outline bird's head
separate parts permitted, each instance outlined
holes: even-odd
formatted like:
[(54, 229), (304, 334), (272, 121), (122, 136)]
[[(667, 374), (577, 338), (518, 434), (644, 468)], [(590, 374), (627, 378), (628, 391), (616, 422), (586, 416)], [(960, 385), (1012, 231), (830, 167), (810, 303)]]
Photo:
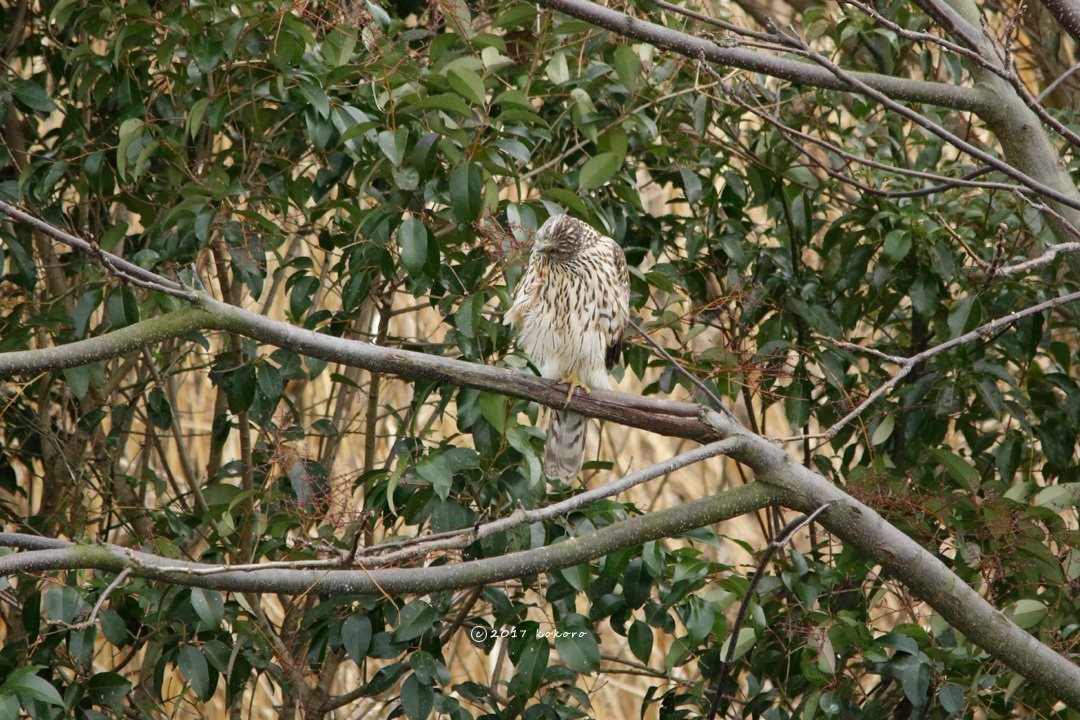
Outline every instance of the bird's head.
[(587, 224), (567, 215), (557, 215), (548, 219), (534, 235), (534, 251), (557, 261), (565, 261), (575, 256), (591, 244), (599, 237), (599, 233)]

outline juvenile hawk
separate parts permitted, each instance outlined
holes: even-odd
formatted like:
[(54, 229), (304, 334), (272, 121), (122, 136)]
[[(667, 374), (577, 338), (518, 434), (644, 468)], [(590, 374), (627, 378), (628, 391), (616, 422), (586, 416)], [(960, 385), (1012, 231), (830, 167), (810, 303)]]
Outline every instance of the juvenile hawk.
[[(629, 315), (629, 278), (624, 253), (618, 244), (583, 222), (565, 215), (549, 218), (535, 234), (533, 253), (512, 307), (506, 314), (506, 321), (519, 329), (519, 341), (543, 377), (570, 384), (567, 403), (576, 389), (609, 388), (608, 371), (619, 362), (623, 334)], [(544, 455), (544, 472), (551, 479), (571, 480), (581, 469), (585, 451), (586, 425), (584, 416), (564, 410), (552, 410)]]

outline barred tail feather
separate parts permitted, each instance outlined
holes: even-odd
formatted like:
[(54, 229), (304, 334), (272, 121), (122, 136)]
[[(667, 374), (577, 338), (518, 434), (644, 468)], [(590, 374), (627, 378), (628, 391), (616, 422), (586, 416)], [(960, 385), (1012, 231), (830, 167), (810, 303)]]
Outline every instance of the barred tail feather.
[(544, 454), (544, 474), (551, 479), (571, 480), (577, 475), (583, 464), (587, 431), (586, 418), (579, 414), (567, 411), (552, 411)]

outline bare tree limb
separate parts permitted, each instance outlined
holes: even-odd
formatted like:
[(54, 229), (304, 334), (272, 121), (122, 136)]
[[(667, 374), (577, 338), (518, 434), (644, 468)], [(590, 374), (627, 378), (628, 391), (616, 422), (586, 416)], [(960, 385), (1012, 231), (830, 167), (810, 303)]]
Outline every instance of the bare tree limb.
[(79, 237), (59, 229), (8, 203), (0, 201), (0, 212), (7, 216), (73, 248), (81, 251), (99, 260), (106, 268), (124, 279), (140, 286), (191, 301), (196, 299), (196, 294), (176, 282), (162, 277), (135, 264), (104, 251), (98, 246)]
[[(646, 42), (659, 48), (668, 49), (693, 59), (764, 74), (807, 86), (859, 92), (858, 87), (806, 62), (738, 48), (730, 48), (609, 9), (588, 0), (538, 0), (539, 5), (556, 10), (627, 37)], [(871, 73), (851, 73), (863, 86), (871, 87), (899, 100), (934, 105), (973, 112), (988, 111), (992, 97), (977, 89), (925, 81), (905, 79)]]
[(1061, 26), (1076, 42), (1080, 44), (1080, 4), (1073, 0), (1040, 0), (1041, 4), (1051, 13)]
[(0, 557), (0, 575), (76, 569), (92, 569), (118, 573), (130, 568), (132, 576), (175, 584), (236, 592), (273, 592), (295, 595), (311, 592), (331, 595), (354, 594), (426, 594), (442, 590), (461, 589), (573, 566), (631, 546), (692, 530), (759, 509), (771, 503), (773, 490), (766, 485), (750, 483), (680, 506), (634, 517), (550, 546), (462, 563), (418, 568), (340, 570), (273, 568), (216, 572), (217, 566), (176, 560), (107, 544), (83, 545), (61, 541), (42, 542), (42, 537), (0, 532), (0, 546), (19, 548), (40, 548)]
[(800, 37), (786, 33), (779, 33), (792, 47), (808, 54), (811, 59), (841, 79), (852, 85), (890, 110), (906, 118), (962, 151), (1017, 181), (1028, 189), (1073, 209), (1080, 210), (1080, 199), (1050, 186), (1023, 172), (1012, 165), (977, 147), (921, 114), (897, 102), (884, 93), (868, 85), (853, 73), (844, 70), (821, 54), (812, 50)]

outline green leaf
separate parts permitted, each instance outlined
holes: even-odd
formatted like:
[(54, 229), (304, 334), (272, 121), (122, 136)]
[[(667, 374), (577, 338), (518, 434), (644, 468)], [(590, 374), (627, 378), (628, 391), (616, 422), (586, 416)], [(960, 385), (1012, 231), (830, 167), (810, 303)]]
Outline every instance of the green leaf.
[(634, 656), (643, 663), (648, 664), (651, 657), (654, 639), (652, 628), (646, 623), (640, 620), (635, 620), (631, 625), (627, 635), (630, 649)]
[(702, 196), (702, 188), (701, 181), (695, 173), (688, 169), (682, 167), (680, 174), (682, 180), (685, 200), (688, 204), (693, 205), (699, 202)]
[(316, 111), (321, 118), (328, 118), (330, 115), (330, 107), (329, 100), (324, 90), (319, 86), (307, 81), (301, 80), (298, 86), (301, 94)]
[(681, 666), (687, 662), (691, 655), (692, 650), (686, 637), (678, 637), (673, 640), (670, 645), (666, 654), (664, 664), (665, 672), (669, 673), (675, 668)]
[(211, 98), (201, 98), (194, 103), (188, 115), (185, 130), (189, 137), (194, 141), (200, 129), (207, 110), (211, 102)]
[(83, 365), (71, 368), (67, 368), (62, 371), (64, 378), (75, 397), (81, 400), (86, 394), (89, 388), (91, 379), (90, 366)]
[[(737, 660), (747, 653), (756, 641), (756, 635), (753, 628), (745, 627), (740, 628), (738, 638), (736, 642), (733, 660)], [(723, 659), (727, 657), (728, 647), (731, 640), (730, 634), (725, 640), (720, 651), (720, 655)]]
[(1036, 626), (1047, 616), (1048, 612), (1046, 605), (1038, 600), (1028, 598), (1019, 600), (1006, 609), (1003, 613), (1019, 627), (1026, 630)]
[(428, 231), (423, 222), (410, 215), (404, 219), (398, 230), (397, 237), (401, 255), (401, 261), (407, 271), (414, 276), (421, 275), (428, 255)]
[(562, 661), (570, 668), (581, 674), (589, 674), (599, 669), (600, 657), (599, 645), (591, 631), (582, 626), (578, 627), (559, 628), (555, 637), (555, 647)]
[(51, 620), (67, 623), (72, 623), (83, 613), (89, 612), (90, 608), (82, 599), (79, 593), (75, 588), (67, 586), (55, 586), (48, 589), (44, 596), (44, 605), (46, 613)]
[(974, 304), (975, 304), (975, 298), (968, 296), (961, 299), (955, 303), (949, 312), (948, 319), (948, 325), (951, 339), (964, 333), (968, 326)]
[(560, 51), (554, 54), (548, 62), (546, 68), (546, 73), (551, 83), (555, 85), (560, 85), (569, 81), (569, 70), (567, 60), (565, 53)]
[(630, 45), (620, 44), (615, 49), (613, 64), (620, 82), (628, 89), (632, 91), (638, 87), (642, 69), (640, 58)]
[(110, 608), (100, 612), (98, 617), (100, 626), (107, 641), (112, 644), (118, 647), (122, 647), (129, 639), (129, 635), (126, 624), (117, 612)]
[(480, 172), (474, 164), (464, 163), (455, 168), (452, 174), (450, 182), (450, 190), (452, 209), (455, 218), (460, 222), (472, 223), (478, 219), (482, 208), (483, 200), (483, 180)]
[(150, 391), (147, 396), (147, 405), (148, 415), (153, 425), (160, 429), (166, 429), (172, 426), (172, 411), (171, 406), (163, 390), (159, 387), (155, 386)]
[(400, 611), (399, 625), (393, 632), (391, 638), (393, 642), (398, 643), (408, 642), (417, 638), (431, 630), (437, 619), (437, 615), (434, 609), (427, 603), (422, 600), (412, 600)]
[(249, 410), (255, 399), (257, 387), (256, 369), (249, 362), (225, 372), (222, 379), (222, 384), (225, 391), (229, 411), (236, 414)]
[(413, 102), (403, 101), (403, 109), (407, 112), (432, 109), (440, 110), (466, 117), (472, 116), (473, 112), (458, 94), (444, 93), (423, 98)]
[(320, 286), (318, 278), (310, 275), (304, 275), (295, 282), (290, 289), (289, 302), (289, 311), (292, 317), (299, 319), (306, 315), (311, 306), (315, 294)]
[(653, 582), (653, 578), (646, 565), (646, 561), (639, 557), (630, 561), (625, 570), (622, 577), (623, 595), (628, 606), (632, 608), (641, 608), (650, 597)]
[(1064, 483), (1048, 486), (1039, 491), (1033, 503), (1038, 507), (1048, 507), (1058, 512), (1074, 506), (1080, 503), (1080, 483)]
[(179, 649), (177, 657), (177, 665), (183, 677), (191, 686), (198, 697), (203, 700), (208, 699), (210, 692), (210, 683), (209, 668), (205, 657), (198, 647), (191, 645), (185, 645)]
[(507, 407), (508, 401), (506, 396), (498, 394), (485, 392), (481, 392), (477, 397), (477, 404), (484, 419), (501, 433), (505, 432), (505, 426), (507, 418)]
[(599, 154), (585, 162), (580, 172), (578, 185), (580, 190), (590, 190), (601, 186), (613, 178), (620, 166), (620, 158), (614, 153), (609, 152)]
[(908, 700), (917, 708), (922, 707), (926, 702), (929, 689), (930, 669), (927, 664), (920, 662), (914, 662), (904, 668), (901, 674), (901, 685)]
[(570, 211), (582, 216), (589, 216), (589, 209), (577, 194), (569, 190), (562, 188), (551, 188), (546, 191), (546, 195), (566, 208)]
[(434, 706), (434, 691), (430, 685), (420, 683), (415, 673), (408, 676), (403, 683), (400, 696), (402, 709), (409, 720), (426, 720), (430, 715)]
[(396, 131), (384, 130), (378, 134), (378, 144), (380, 149), (383, 153), (391, 162), (396, 167), (400, 166), (405, 156), (409, 136), (409, 132), (407, 128), (398, 128)]
[(54, 24), (59, 28), (65, 27), (72, 13), (81, 2), (81, 0), (60, 0), (52, 9), (49, 15), (49, 19), (50, 23)]
[(642, 561), (652, 577), (657, 578), (663, 577), (667, 567), (664, 551), (659, 542), (655, 541), (649, 541), (643, 545), (641, 556)]
[(135, 118), (130, 118), (121, 123), (118, 134), (119, 138), (116, 153), (116, 162), (117, 172), (120, 178), (126, 178), (127, 174), (128, 153), (128, 149), (135, 140), (141, 137), (144, 130), (144, 121), (136, 116)]
[(7, 692), (15, 692), (27, 695), (37, 701), (59, 706), (63, 706), (63, 701), (59, 693), (53, 685), (36, 674), (43, 666), (31, 665), (13, 671), (4, 683), (2, 689)]
[(191, 604), (196, 613), (207, 629), (217, 628), (224, 617), (224, 599), (220, 592), (211, 589), (193, 588), (191, 592)]
[(426, 457), (416, 465), (416, 472), (422, 479), (431, 484), (440, 499), (446, 500), (452, 488), (452, 471), (443, 456), (437, 454)]
[(365, 687), (365, 695), (370, 696), (376, 696), (388, 690), (395, 684), (402, 674), (408, 670), (408, 664), (397, 662), (379, 669)]
[(906, 257), (912, 246), (912, 241), (910, 232), (903, 230), (892, 230), (886, 236), (883, 251), (884, 258), (894, 263), (898, 263)]
[(881, 421), (875, 429), (871, 438), (871, 445), (876, 446), (880, 445), (887, 441), (893, 432), (895, 424), (895, 416), (892, 414), (887, 414)]
[(131, 690), (132, 684), (118, 673), (112, 672), (101, 672), (92, 676), (88, 684), (88, 691), (91, 698), (96, 704), (111, 706), (115, 709), (119, 707), (121, 702)]
[(356, 31), (350, 28), (348, 32), (342, 30), (340, 26), (335, 25), (324, 40), (322, 46), (322, 55), (328, 66), (335, 68), (344, 66), (350, 62), (357, 43)]
[(32, 111), (47, 114), (58, 109), (56, 104), (49, 96), (43, 87), (30, 80), (19, 78), (14, 78), (9, 82), (13, 98), (26, 108)]
[(372, 634), (372, 626), (369, 618), (365, 614), (355, 613), (346, 618), (342, 626), (342, 644), (346, 651), (357, 665), (362, 664), (366, 657), (370, 646)]
[(938, 699), (943, 709), (952, 716), (961, 716), (964, 710), (966, 705), (964, 693), (960, 686), (954, 683), (947, 683), (938, 690)]
[(482, 106), (486, 101), (486, 93), (482, 79), (473, 71), (460, 65), (456, 65), (449, 68), (446, 76), (451, 88), (466, 100)]
[(692, 595), (687, 598), (683, 614), (683, 623), (687, 630), (689, 642), (696, 644), (702, 642), (711, 633), (715, 619), (715, 613), (711, 605), (697, 596)]
[(138, 302), (133, 292), (127, 287), (120, 287), (112, 290), (109, 294), (106, 301), (106, 314), (114, 330), (136, 324), (140, 318)]
[(86, 663), (93, 657), (94, 649), (94, 644), (97, 633), (97, 626), (91, 626), (81, 630), (73, 630), (69, 632), (67, 639), (68, 650), (72, 658), (78, 663)]
[(922, 272), (913, 284), (909, 292), (912, 303), (916, 311), (925, 316), (932, 315), (937, 306), (938, 298), (938, 283), (929, 272)]
[(959, 485), (969, 492), (973, 492), (980, 484), (980, 476), (977, 470), (967, 461), (945, 448), (932, 448), (927, 453), (945, 467), (949, 476), (956, 480)]
[(530, 697), (539, 689), (548, 666), (550, 655), (550, 646), (545, 638), (532, 635), (522, 650), (516, 665), (517, 671), (510, 685), (511, 694), (521, 697)]

